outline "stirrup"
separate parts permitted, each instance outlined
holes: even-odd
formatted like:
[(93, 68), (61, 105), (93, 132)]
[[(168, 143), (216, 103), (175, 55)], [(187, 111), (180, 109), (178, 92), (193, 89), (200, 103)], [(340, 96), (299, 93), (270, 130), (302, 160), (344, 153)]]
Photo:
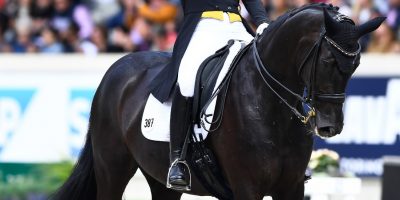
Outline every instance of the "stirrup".
[[(191, 191), (191, 174), (189, 166), (185, 160), (181, 161), (183, 160), (175, 159), (177, 160), (174, 160), (169, 168), (167, 177), (167, 181), (166, 186), (167, 188), (176, 190), (181, 191)], [(173, 166), (178, 164), (183, 164), (187, 169), (189, 173), (189, 185), (185, 186), (174, 185), (170, 184), (170, 180), (169, 179), (172, 167)]]

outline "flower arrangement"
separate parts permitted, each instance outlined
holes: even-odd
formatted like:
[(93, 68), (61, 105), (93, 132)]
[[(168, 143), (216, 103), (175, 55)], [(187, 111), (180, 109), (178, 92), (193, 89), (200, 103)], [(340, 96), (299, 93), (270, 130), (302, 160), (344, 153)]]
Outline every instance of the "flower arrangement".
[(320, 150), (313, 151), (308, 165), (309, 169), (311, 169), (314, 175), (340, 176), (339, 169), (339, 156), (337, 152), (331, 150), (325, 149), (318, 149)]

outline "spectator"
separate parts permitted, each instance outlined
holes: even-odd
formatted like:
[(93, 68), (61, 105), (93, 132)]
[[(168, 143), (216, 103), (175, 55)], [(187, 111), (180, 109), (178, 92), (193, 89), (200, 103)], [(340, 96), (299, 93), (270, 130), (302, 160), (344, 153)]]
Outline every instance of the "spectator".
[(37, 46), (39, 47), (39, 51), (42, 53), (62, 53), (63, 51), (63, 47), (61, 43), (60, 44), (59, 39), (57, 36), (57, 30), (53, 28), (49, 27), (47, 27), (43, 29), (41, 33), (41, 37), (38, 39)]
[(79, 53), (83, 53), (87, 55), (95, 55), (99, 52), (95, 44), (93, 44), (90, 40), (86, 39), (80, 39), (78, 35), (79, 31), (79, 27), (76, 23), (72, 23), (67, 32), (67, 37), (61, 42), (63, 42), (63, 46), (64, 52), (69, 53), (77, 52)]
[(270, 13), (270, 19), (273, 20), (277, 19), (277, 18), (283, 14), (289, 9), (288, 2), (285, 0), (272, 0), (272, 3), (273, 7)]
[(368, 52), (379, 53), (393, 53), (395, 52), (400, 53), (400, 46), (398, 42), (396, 42), (395, 35), (391, 28), (390, 27), (387, 22), (384, 22), (379, 28), (372, 33), (372, 37), (368, 47)]
[(138, 51), (149, 50), (151, 45), (150, 43), (151, 35), (150, 26), (146, 20), (138, 15), (136, 0), (122, 0), (123, 9), (115, 16), (112, 19), (108, 24), (108, 27), (112, 28), (110, 40), (111, 40), (111, 45), (119, 48), (124, 51)]
[[(180, 0), (0, 0), (0, 52), (35, 52), (40, 51), (63, 52), (81, 52), (93, 54), (97, 52), (115, 52), (152, 50), (171, 51), (176, 38), (176, 31), (181, 25), (180, 20), (183, 14), (179, 5)], [(339, 7), (341, 13), (351, 17), (358, 26), (376, 15), (387, 15), (387, 24), (381, 26), (388, 26), (391, 30), (386, 27), (378, 30), (373, 36), (369, 35), (360, 38), (360, 43), (363, 51), (376, 52), (391, 52), (396, 51), (400, 34), (400, 0), (262, 0), (263, 5), (270, 18), (275, 19), (293, 7), (300, 7), (309, 1), (314, 2), (327, 2)], [(249, 18), (243, 6), (241, 12), (244, 17)], [(56, 32), (49, 30), (49, 26), (54, 27)], [(94, 20), (98, 25), (94, 27)]]
[(135, 51), (145, 51), (150, 49), (152, 40), (151, 42), (152, 37), (151, 28), (150, 24), (143, 18), (139, 17), (136, 21), (133, 27), (131, 28), (130, 33), (130, 37), (131, 41), (135, 46), (134, 52)]
[(175, 23), (171, 22), (168, 23), (164, 25), (166, 32), (166, 44), (168, 49), (172, 50), (172, 46), (173, 47), (177, 37), (176, 26), (175, 28)]
[(148, 4), (140, 2), (138, 5), (139, 13), (140, 16), (153, 23), (157, 23), (161, 24), (174, 21), (175, 18), (177, 14), (177, 10), (176, 6), (166, 0), (150, 0)]
[(12, 51), (17, 53), (36, 52), (36, 50), (35, 46), (32, 41), (31, 34), (30, 36), (30, 31), (29, 27), (25, 27), (19, 26), (21, 27), (17, 27), (16, 34), (16, 39), (15, 37), (11, 45), (11, 47)]
[(8, 1), (6, 0), (6, 3), (3, 8), (2, 12), (6, 14), (6, 15), (10, 17), (10, 19), (11, 21), (11, 18), (15, 18), (17, 15), (17, 13), (19, 8), (19, 4), (18, 6), (19, 2), (16, 0), (8, 0)]
[(52, 0), (33, 0), (31, 1), (30, 10), (30, 14), (32, 18), (39, 19), (49, 19), (51, 18), (54, 11), (53, 2)]
[(30, 6), (30, 0), (19, 0), (18, 3), (18, 9), (16, 14), (15, 25), (18, 28), (24, 28), (28, 35), (31, 30), (31, 23), (30, 10), (29, 12)]
[(373, 9), (372, 0), (355, 0), (352, 11), (352, 17), (353, 21), (357, 24), (362, 24), (368, 21), (371, 17), (371, 16)]
[(389, 10), (389, 1), (391, 0), (373, 0), (373, 5), (374, 9), (375, 9), (380, 13), (384, 14), (386, 16)]
[[(357, 26), (364, 23), (371, 19), (371, 18), (376, 12), (376, 11), (373, 7), (372, 0), (355, 0), (352, 7), (352, 12), (350, 16)], [(372, 34), (367, 34), (362, 36), (359, 40), (360, 46), (361, 44), (361, 51), (363, 52), (367, 51), (369, 40), (370, 42), (370, 35)]]
[(107, 41), (108, 35), (107, 37), (107, 32), (105, 28), (102, 26), (98, 25), (96, 26), (95, 26), (92, 34), (90, 38), (91, 40), (96, 46), (98, 50), (98, 52), (107, 52), (112, 51), (109, 46)]
[(5, 0), (0, 0), (0, 10), (2, 10), (4, 8), (5, 4)]
[(113, 29), (110, 36), (110, 44), (115, 47), (116, 52), (133, 51), (135, 47), (131, 41), (129, 35), (126, 31), (121, 28), (118, 27), (118, 28)]
[(0, 12), (0, 52), (9, 52), (11, 51), (11, 47), (10, 46), (6, 40), (5, 37), (5, 33), (7, 32), (8, 28), (8, 18), (5, 14)]
[(109, 28), (114, 28), (118, 27), (128, 29), (133, 26), (134, 23), (138, 16), (138, 14), (136, 6), (136, 1), (134, 0), (121, 0), (121, 5), (122, 7), (119, 12), (108, 21), (107, 26)]
[(60, 34), (62, 39), (66, 39), (66, 33), (71, 24), (74, 23), (78, 24), (80, 29), (79, 36), (82, 39), (88, 38), (90, 36), (93, 29), (93, 23), (90, 15), (87, 9), (84, 5), (75, 5), (69, 0), (54, 0), (55, 5), (54, 6), (55, 10), (54, 15), (52, 21), (52, 26), (55, 27)]
[(292, 7), (297, 8), (307, 4), (311, 2), (308, 0), (291, 0), (291, 4), (290, 7)]
[(40, 35), (40, 31), (46, 27), (49, 23), (53, 13), (53, 4), (52, 0), (33, 0), (31, 1), (30, 10), (30, 15), (32, 19), (32, 23), (31, 26), (32, 30), (32, 34), (36, 35)]
[(10, 44), (9, 48), (11, 48), (13, 52), (19, 53), (32, 52), (36, 51), (35, 46), (33, 45), (31, 33), (31, 18), (29, 12), (30, 0), (19, 0), (7, 2), (4, 12), (8, 15), (8, 24), (9, 30), (5, 34), (6, 39)]
[(389, 12), (387, 16), (387, 22), (392, 29), (394, 30), (396, 38), (399, 39), (400, 37), (400, 0), (389, 0), (389, 4), (390, 8)]
[(119, 5), (117, 0), (90, 0), (89, 3), (89, 5), (91, 9), (92, 16), (94, 23), (98, 24), (103, 23), (103, 22), (108, 20), (113, 16), (117, 14), (119, 10)]
[(352, 16), (352, 9), (350, 5), (348, 4), (346, 0), (330, 0), (326, 3), (329, 3), (333, 5), (334, 6), (335, 6), (339, 7), (339, 12), (347, 16)]
[(153, 50), (162, 51), (172, 51), (177, 35), (177, 34), (175, 31), (174, 25), (171, 21), (164, 26), (157, 26), (155, 31), (156, 33), (155, 37), (154, 38)]

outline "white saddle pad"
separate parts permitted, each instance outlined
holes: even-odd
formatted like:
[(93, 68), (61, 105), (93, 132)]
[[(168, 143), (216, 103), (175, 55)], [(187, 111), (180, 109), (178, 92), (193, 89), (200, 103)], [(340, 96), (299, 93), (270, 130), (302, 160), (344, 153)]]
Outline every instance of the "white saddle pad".
[[(141, 125), (142, 135), (143, 133), (144, 137), (150, 140), (157, 141), (170, 142), (170, 120), (171, 104), (171, 100), (164, 103), (159, 102), (151, 93), (145, 107)], [(214, 90), (218, 87), (228, 71), (233, 60), (241, 48), (243, 43), (238, 41), (234, 41), (236, 42), (230, 47), (230, 52), (222, 68), (217, 80)], [(208, 134), (207, 130), (211, 129), (210, 128), (210, 124), (208, 123), (202, 117), (202, 121), (206, 128), (201, 128), (193, 127), (197, 137), (199, 140), (199, 134), (202, 134), (204, 140)], [(209, 114), (213, 115), (215, 109), (216, 99), (214, 99), (206, 110), (206, 114), (209, 115)], [(212, 121), (212, 116), (207, 118), (207, 121)]]

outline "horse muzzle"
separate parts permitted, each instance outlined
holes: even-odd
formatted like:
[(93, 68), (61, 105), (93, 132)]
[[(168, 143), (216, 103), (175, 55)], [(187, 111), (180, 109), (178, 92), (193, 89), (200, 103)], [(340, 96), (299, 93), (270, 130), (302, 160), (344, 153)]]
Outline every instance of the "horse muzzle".
[(343, 128), (343, 116), (342, 112), (338, 113), (325, 114), (321, 112), (317, 111), (316, 113), (314, 125), (314, 130), (317, 135), (322, 138), (329, 138), (341, 133), (341, 132)]

